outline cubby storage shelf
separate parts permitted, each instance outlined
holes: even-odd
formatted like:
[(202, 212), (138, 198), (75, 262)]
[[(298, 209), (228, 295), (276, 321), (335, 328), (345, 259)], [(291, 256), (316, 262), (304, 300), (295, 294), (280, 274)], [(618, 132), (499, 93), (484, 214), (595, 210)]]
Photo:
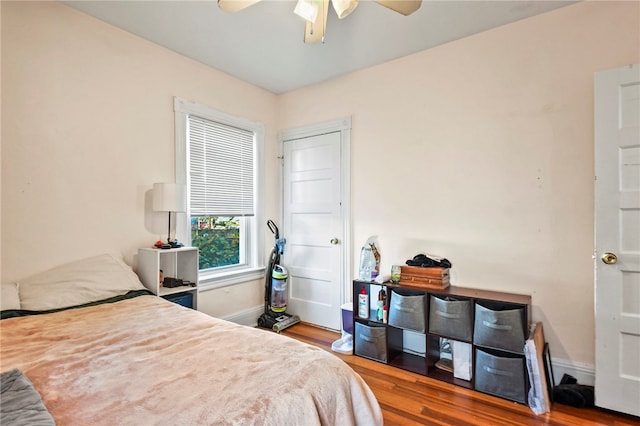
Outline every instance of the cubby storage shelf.
[[(525, 295), (452, 286), (445, 289), (419, 289), (386, 282), (381, 284), (355, 280), (353, 286), (354, 354), (368, 358), (405, 370), (521, 403), (526, 404), (529, 384), (523, 350), (531, 321), (531, 296)], [(378, 294), (381, 289), (385, 290), (384, 304), (397, 312), (388, 312), (388, 322), (378, 321), (376, 315)], [(358, 297), (364, 288), (369, 300), (369, 318), (358, 317)], [(452, 347), (458, 348), (463, 357), (453, 355)]]
[[(137, 273), (144, 286), (156, 295), (178, 304), (197, 310), (199, 250), (196, 246), (168, 249), (142, 248), (138, 250)], [(169, 277), (189, 282), (191, 284), (175, 287), (165, 287), (161, 281)]]

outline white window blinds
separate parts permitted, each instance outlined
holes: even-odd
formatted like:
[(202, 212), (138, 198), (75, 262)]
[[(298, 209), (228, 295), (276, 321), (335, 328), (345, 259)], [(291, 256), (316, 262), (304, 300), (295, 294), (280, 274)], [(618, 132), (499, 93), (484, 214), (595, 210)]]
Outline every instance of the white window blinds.
[(220, 216), (251, 216), (255, 214), (254, 203), (254, 161), (255, 157), (254, 146), (254, 132), (219, 123), (188, 114), (187, 123), (187, 130), (189, 150), (189, 161), (190, 215), (195, 216), (213, 215)]

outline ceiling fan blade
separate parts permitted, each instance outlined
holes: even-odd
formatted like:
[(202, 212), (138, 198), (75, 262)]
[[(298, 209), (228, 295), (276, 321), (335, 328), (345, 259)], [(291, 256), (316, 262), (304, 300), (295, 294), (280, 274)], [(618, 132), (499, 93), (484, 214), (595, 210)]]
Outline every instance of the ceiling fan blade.
[(339, 19), (342, 19), (349, 15), (358, 5), (358, 0), (331, 0), (334, 9)]
[(377, 0), (377, 4), (378, 3), (390, 9), (403, 15), (407, 16), (411, 14), (420, 8), (422, 0)]
[(217, 0), (218, 6), (223, 11), (231, 13), (237, 12), (246, 8), (262, 0)]
[(322, 4), (316, 19), (313, 23), (306, 21), (304, 37), (304, 43), (313, 43), (324, 42), (324, 40), (327, 22), (327, 17), (329, 4), (329, 0), (322, 0)]

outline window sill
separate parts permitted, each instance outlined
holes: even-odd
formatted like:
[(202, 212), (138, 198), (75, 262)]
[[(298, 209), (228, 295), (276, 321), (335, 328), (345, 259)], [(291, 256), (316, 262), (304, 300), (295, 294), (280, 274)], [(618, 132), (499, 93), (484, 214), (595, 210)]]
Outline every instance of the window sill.
[(257, 268), (245, 269), (241, 271), (235, 271), (231, 272), (214, 274), (210, 273), (202, 273), (199, 277), (198, 290), (201, 292), (230, 286), (250, 281), (264, 278), (265, 269), (263, 267)]

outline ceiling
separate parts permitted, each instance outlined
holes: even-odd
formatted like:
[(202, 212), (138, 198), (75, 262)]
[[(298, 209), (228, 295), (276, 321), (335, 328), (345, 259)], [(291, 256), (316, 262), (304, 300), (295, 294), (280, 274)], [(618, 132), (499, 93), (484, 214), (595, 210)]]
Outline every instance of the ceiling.
[(543, 1), (539, 0), (493, 1), (474, 0), (470, 1), (440, 1), (424, 0), (420, 10), (409, 16), (403, 16), (369, 0), (361, 0), (355, 11), (341, 21), (330, 6), (325, 40), (324, 44), (303, 44), (304, 20), (293, 13), (295, 1), (266, 0), (234, 14), (226, 13), (218, 9), (216, 1), (63, 1), (63, 3), (106, 22), (276, 94), (280, 94), (433, 47), (483, 31), (571, 4), (576, 1)]

